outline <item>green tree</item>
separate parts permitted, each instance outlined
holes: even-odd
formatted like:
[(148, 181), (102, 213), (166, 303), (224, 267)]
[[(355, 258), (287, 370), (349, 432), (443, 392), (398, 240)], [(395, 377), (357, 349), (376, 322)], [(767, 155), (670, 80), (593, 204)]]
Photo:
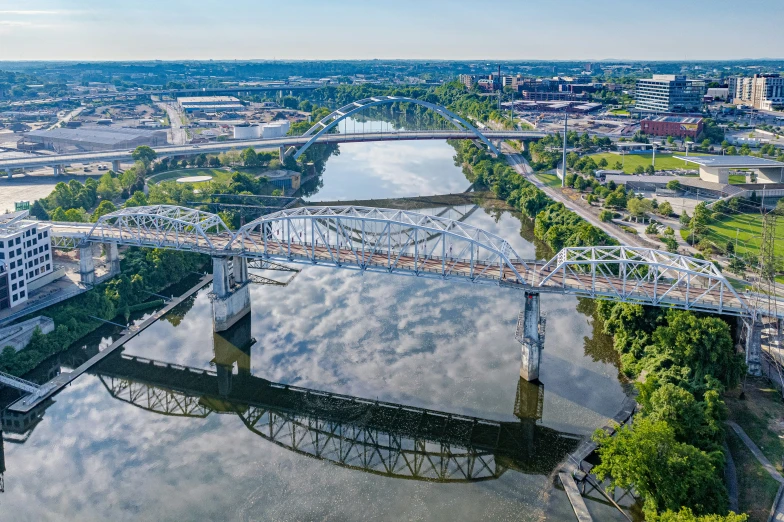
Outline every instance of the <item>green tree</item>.
[(667, 251), (673, 253), (677, 253), (678, 249), (678, 245), (677, 240), (675, 240), (673, 236), (665, 235), (659, 239), (665, 244)]
[(738, 154), (737, 150), (735, 146), (729, 145), (731, 146), (727, 147), (726, 152), (727, 155), (736, 155)]
[(104, 215), (108, 214), (117, 210), (116, 206), (112, 202), (108, 200), (103, 200), (93, 212), (90, 218), (90, 222), (97, 222), (98, 219)]
[(124, 207), (126, 208), (131, 207), (135, 207), (144, 206), (148, 205), (148, 200), (143, 191), (137, 191), (125, 202)]
[(110, 200), (115, 198), (120, 192), (120, 186), (118, 181), (112, 176), (110, 172), (106, 172), (99, 180), (97, 188), (97, 194), (104, 200)]
[(155, 151), (151, 147), (144, 145), (137, 147), (132, 154), (132, 158), (136, 161), (142, 161), (145, 165), (149, 165), (153, 161), (156, 159), (157, 155)]
[(717, 471), (716, 463), (724, 463), (721, 454), (708, 454), (691, 445), (677, 441), (672, 427), (666, 422), (642, 417), (631, 426), (625, 426), (617, 431), (613, 437), (600, 429), (594, 435), (594, 440), (599, 443), (598, 452), (602, 461), (591, 470), (601, 480), (610, 478), (611, 488), (620, 487), (626, 489), (634, 487), (643, 499), (646, 518), (655, 519), (657, 513), (668, 510), (679, 511), (683, 505), (700, 515), (726, 511), (727, 501), (726, 491)]
[(30, 209), (30, 215), (40, 220), (45, 221), (49, 219), (49, 215), (48, 214), (39, 200), (35, 200)]
[(671, 180), (667, 183), (666, 188), (670, 190), (678, 190), (682, 187), (681, 186), (680, 182), (677, 180)]
[(256, 151), (251, 147), (249, 147), (241, 152), (240, 157), (242, 162), (245, 167), (254, 167), (258, 165), (258, 157)]
[(641, 165), (637, 165), (634, 170), (634, 174), (640, 175), (645, 173), (645, 168)]
[(611, 211), (607, 210), (602, 210), (599, 214), (599, 219), (604, 222), (610, 222), (612, 219), (613, 214)]
[(623, 170), (623, 165), (620, 161), (616, 161), (614, 164), (613, 169), (616, 170)]
[(71, 222), (86, 222), (85, 216), (85, 212), (80, 209), (67, 209), (64, 216), (65, 217), (64, 221)]
[(645, 170), (646, 174), (651, 175), (655, 174), (655, 168), (653, 165), (649, 165), (645, 167)]
[(608, 166), (608, 162), (606, 158), (602, 157), (597, 164), (599, 168), (604, 169)]
[(630, 213), (636, 219), (644, 219), (647, 214), (651, 212), (653, 208), (651, 200), (644, 199), (630, 198), (627, 203), (627, 209)]
[(738, 514), (731, 512), (727, 515), (712, 514), (704, 515), (695, 515), (691, 509), (684, 507), (679, 511), (668, 510), (652, 519), (647, 519), (651, 522), (744, 522), (748, 521), (748, 514)]
[(671, 204), (670, 203), (665, 201), (659, 205), (658, 209), (657, 209), (659, 214), (666, 217), (667, 216), (671, 215), (673, 213), (673, 209)]

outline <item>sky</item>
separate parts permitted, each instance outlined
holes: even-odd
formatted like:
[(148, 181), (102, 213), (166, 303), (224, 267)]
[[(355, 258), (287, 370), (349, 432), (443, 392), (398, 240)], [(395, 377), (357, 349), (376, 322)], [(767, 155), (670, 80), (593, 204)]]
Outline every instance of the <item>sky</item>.
[(677, 60), (771, 58), (784, 58), (784, 32), (779, 29), (784, 15), (784, 3), (780, 0), (745, 0), (741, 9), (734, 0), (561, 0), (557, 2), (520, 0), (400, 0), (379, 2), (375, 0), (233, 0), (135, 0), (131, 2), (109, 2), (103, 0), (0, 0), (0, 60), (294, 59), (301, 60), (358, 59), (384, 59), (627, 60)]

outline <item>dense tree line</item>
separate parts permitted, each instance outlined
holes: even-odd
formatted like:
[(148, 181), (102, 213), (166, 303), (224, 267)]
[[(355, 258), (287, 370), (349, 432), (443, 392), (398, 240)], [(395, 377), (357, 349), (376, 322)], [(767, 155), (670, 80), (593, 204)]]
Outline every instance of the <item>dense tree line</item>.
[[(672, 520), (676, 512), (686, 507), (694, 516), (727, 513), (727, 492), (722, 480), (724, 465), (723, 443), (726, 409), (720, 393), (737, 386), (746, 369), (743, 359), (734, 349), (730, 326), (718, 317), (637, 305), (599, 301), (596, 315), (604, 322), (603, 331), (613, 336), (615, 348), (620, 355), (622, 372), (635, 380), (641, 411), (635, 416), (633, 425), (620, 429), (613, 438), (600, 431), (594, 437), (599, 443), (601, 463), (592, 470), (601, 479), (609, 477), (613, 485), (625, 488), (634, 487), (643, 500), (646, 520)], [(744, 515), (727, 520), (746, 520)]]

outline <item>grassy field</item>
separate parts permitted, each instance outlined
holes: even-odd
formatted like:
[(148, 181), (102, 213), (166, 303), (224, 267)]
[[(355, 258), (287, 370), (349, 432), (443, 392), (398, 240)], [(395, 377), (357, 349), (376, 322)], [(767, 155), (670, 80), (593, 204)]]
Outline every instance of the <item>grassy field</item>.
[[(729, 419), (738, 423), (776, 468), (781, 472), (784, 455), (784, 425), (781, 420), (784, 416), (784, 405), (778, 392), (770, 386), (766, 379), (748, 377), (745, 386), (745, 397), (741, 400), (739, 389), (726, 393), (724, 398), (727, 406)], [(729, 427), (727, 440), (737, 468), (740, 510), (750, 513), (750, 520), (766, 521), (772, 503), (779, 485), (762, 467)]]
[(630, 114), (628, 110), (624, 109), (611, 109), (613, 110), (609, 111), (611, 114), (619, 116), (629, 116)]
[(221, 169), (207, 168), (190, 168), (186, 169), (180, 169), (163, 172), (152, 176), (147, 180), (153, 184), (157, 184), (166, 181), (175, 180), (184, 177), (207, 176), (212, 176), (214, 180), (228, 180), (231, 176), (232, 172)]
[(747, 182), (746, 177), (745, 175), (729, 175), (729, 184), (743, 184)]
[(552, 187), (561, 187), (561, 180), (555, 174), (539, 173), (535, 176), (547, 186)]
[[(598, 153), (589, 156), (597, 163), (603, 158), (607, 160), (608, 164), (608, 169), (614, 169), (615, 162), (622, 162), (624, 173), (632, 174), (637, 166), (646, 167), (652, 163), (652, 158), (650, 154), (630, 154), (622, 156), (618, 154), (610, 153)], [(654, 167), (658, 170), (692, 169), (696, 169), (697, 165), (687, 163), (682, 160), (675, 159), (672, 154), (662, 153), (657, 153)], [(698, 155), (691, 152), (691, 155)]]
[[(737, 234), (737, 243), (736, 254), (748, 252), (755, 256), (759, 254), (760, 241), (762, 234), (762, 217), (758, 214), (739, 214), (729, 216), (716, 220), (710, 220), (708, 238), (718, 245), (724, 246), (730, 240), (735, 241)], [(777, 222), (775, 238), (784, 238), (784, 219), (779, 218)], [(784, 240), (776, 242), (776, 254), (784, 257)], [(686, 240), (689, 230), (681, 230), (682, 237)]]

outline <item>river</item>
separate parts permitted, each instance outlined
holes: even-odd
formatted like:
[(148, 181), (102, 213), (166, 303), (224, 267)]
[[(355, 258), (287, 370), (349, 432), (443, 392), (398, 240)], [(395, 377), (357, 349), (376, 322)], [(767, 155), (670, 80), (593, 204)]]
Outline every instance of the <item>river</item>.
[[(577, 298), (545, 294), (540, 301), (548, 321), (539, 387), (519, 379), (520, 347), (513, 335), (523, 295), (514, 289), (306, 266), (285, 286), (252, 286), (252, 314), (228, 335), (212, 335), (209, 286), (169, 318), (159, 321), (128, 343), (123, 350), (58, 394), (32, 430), (5, 430), (5, 493), (0, 494), (1, 520), (500, 520), (571, 520), (574, 516), (563, 491), (554, 487), (551, 471), (581, 436), (588, 435), (619, 410), (625, 396), (614, 365), (595, 355), (593, 331), (590, 317), (579, 312)], [(310, 200), (401, 197), (463, 192), (469, 185), (446, 142), (346, 143), (327, 163), (322, 187)], [(448, 215), (505, 237), (523, 259), (537, 253), (518, 216), (471, 205), (421, 210)], [(150, 363), (128, 359), (132, 355), (215, 372), (234, 362), (232, 394), (249, 394), (260, 402), (251, 407), (213, 397), (189, 398), (186, 388), (202, 382), (178, 367), (151, 370)], [(376, 427), (393, 421), (377, 419), (383, 409), (430, 419), (455, 415), (450, 433), (410, 424), (391, 436)], [(459, 448), (457, 431), (471, 423), (511, 432), (516, 443), (488, 442), (481, 451)], [(88, 353), (118, 335), (109, 327), (83, 342)], [(588, 502), (596, 520), (621, 520), (620, 515), (601, 503)], [(270, 272), (275, 279), (286, 280), (290, 273)], [(56, 365), (70, 366), (63, 356)], [(330, 399), (320, 392), (341, 394)]]

